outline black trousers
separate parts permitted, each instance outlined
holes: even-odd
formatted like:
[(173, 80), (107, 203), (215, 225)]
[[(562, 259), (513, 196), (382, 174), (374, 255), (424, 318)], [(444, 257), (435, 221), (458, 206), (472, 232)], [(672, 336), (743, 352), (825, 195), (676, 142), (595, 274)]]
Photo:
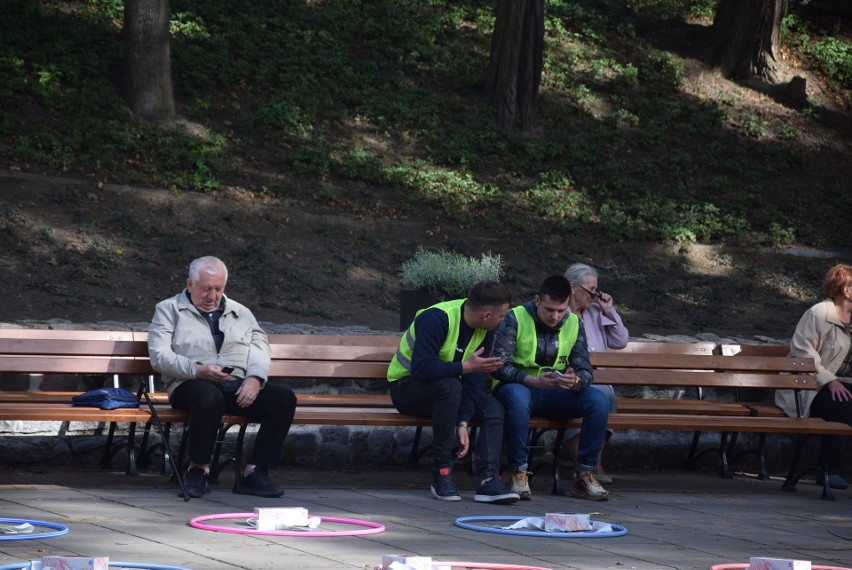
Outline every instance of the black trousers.
[[(389, 384), (393, 404), (401, 413), (431, 418), (432, 422), (432, 450), (434, 470), (453, 465), (452, 449), (456, 441), (456, 421), (462, 393), (462, 386), (458, 378), (450, 377), (427, 381), (417, 380), (409, 376)], [(499, 477), (499, 463), (503, 440), (504, 410), (502, 404), (489, 394), (481, 394), (477, 402), (473, 418), (479, 425), (479, 429), (476, 444), (477, 465), (481, 478)]]
[(189, 415), (189, 460), (200, 465), (210, 463), (217, 434), (224, 413), (237, 414), (248, 417), (260, 424), (251, 455), (247, 463), (265, 467), (273, 467), (277, 465), (281, 447), (292, 423), (296, 406), (296, 396), (289, 388), (269, 383), (260, 391), (253, 403), (244, 409), (237, 404), (235, 392), (223, 392), (213, 383), (203, 380), (188, 380), (179, 385), (170, 396), (170, 402), (173, 408), (187, 411)]
[[(852, 426), (852, 401), (833, 401), (829, 390), (823, 387), (818, 393), (812, 402), (810, 408), (810, 415), (830, 421), (840, 422)], [(822, 436), (819, 458), (820, 465), (828, 465), (829, 474), (840, 474), (842, 460), (843, 442), (842, 436)], [(844, 383), (847, 388), (852, 389), (852, 384)]]

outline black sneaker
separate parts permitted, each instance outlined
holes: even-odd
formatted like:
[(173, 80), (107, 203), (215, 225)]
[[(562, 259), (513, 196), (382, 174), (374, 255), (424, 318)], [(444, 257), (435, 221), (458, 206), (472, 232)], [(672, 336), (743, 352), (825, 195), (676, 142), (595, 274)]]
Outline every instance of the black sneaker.
[(507, 489), (499, 478), (494, 477), (477, 486), (476, 493), (473, 501), (500, 504), (510, 504), (520, 500), (520, 495)]
[(433, 469), (431, 492), (436, 499), (444, 501), (460, 501), (461, 498), (455, 487), (452, 471), (451, 467), (444, 467), (437, 470)]
[(262, 497), (273, 498), (279, 497), (284, 494), (284, 490), (273, 483), (269, 477), (266, 468), (257, 466), (252, 473), (247, 476), (240, 476), (234, 484), (233, 492), (238, 494), (253, 495)]
[(210, 492), (208, 481), (209, 475), (201, 467), (192, 467), (187, 472), (184, 478), (183, 486), (186, 494), (179, 492), (180, 496), (185, 498), (187, 495), (192, 498), (199, 498)]

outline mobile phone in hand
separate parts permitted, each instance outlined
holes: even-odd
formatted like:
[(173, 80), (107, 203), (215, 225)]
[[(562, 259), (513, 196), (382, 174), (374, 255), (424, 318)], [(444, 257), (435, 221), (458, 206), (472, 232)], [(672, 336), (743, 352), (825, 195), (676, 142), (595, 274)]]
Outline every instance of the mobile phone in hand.
[(234, 368), (229, 366), (221, 369), (221, 372), (226, 374), (230, 374), (233, 372)]

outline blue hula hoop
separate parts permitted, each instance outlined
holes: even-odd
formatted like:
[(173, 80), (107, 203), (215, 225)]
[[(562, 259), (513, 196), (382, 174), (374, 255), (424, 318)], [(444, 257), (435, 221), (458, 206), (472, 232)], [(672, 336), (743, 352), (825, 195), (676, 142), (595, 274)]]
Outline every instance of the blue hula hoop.
[(44, 527), (53, 529), (53, 532), (34, 533), (10, 535), (0, 535), (0, 542), (4, 541), (21, 540), (38, 540), (57, 537), (67, 534), (70, 530), (67, 526), (56, 523), (34, 520), (22, 519), (0, 518), (0, 524), (6, 523), (13, 524), (30, 524), (35, 527)]
[(527, 517), (485, 516), (468, 516), (455, 519), (454, 524), (459, 527), (470, 530), (499, 534), (556, 538), (605, 538), (622, 536), (627, 534), (627, 529), (622, 526), (610, 523), (613, 529), (613, 532), (586, 532), (582, 531), (574, 532), (552, 532), (518, 529), (506, 529), (469, 524), (472, 522), (505, 521), (516, 522)]
[[(123, 568), (142, 568), (142, 570), (191, 570), (188, 568), (184, 568), (180, 566), (163, 566), (159, 564), (147, 564), (143, 562), (109, 562), (110, 568), (117, 566)], [(16, 562), (14, 563), (0, 566), (0, 570), (24, 570), (30, 567), (30, 562)]]

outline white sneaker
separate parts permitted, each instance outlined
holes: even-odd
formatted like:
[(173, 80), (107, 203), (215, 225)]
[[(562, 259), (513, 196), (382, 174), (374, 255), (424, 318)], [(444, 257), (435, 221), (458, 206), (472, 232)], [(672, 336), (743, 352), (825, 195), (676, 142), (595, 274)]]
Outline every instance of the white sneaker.
[(531, 500), (531, 491), (529, 485), (529, 478), (532, 474), (532, 472), (525, 470), (515, 472), (512, 477), (511, 491), (518, 494), (521, 500)]
[(601, 485), (591, 471), (578, 473), (572, 494), (573, 497), (597, 501), (604, 501), (608, 500), (608, 493)]

